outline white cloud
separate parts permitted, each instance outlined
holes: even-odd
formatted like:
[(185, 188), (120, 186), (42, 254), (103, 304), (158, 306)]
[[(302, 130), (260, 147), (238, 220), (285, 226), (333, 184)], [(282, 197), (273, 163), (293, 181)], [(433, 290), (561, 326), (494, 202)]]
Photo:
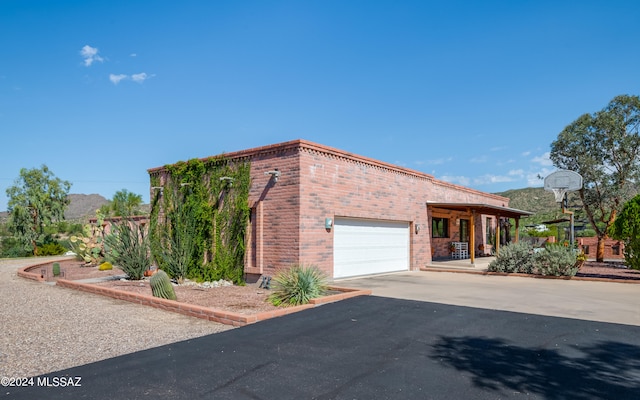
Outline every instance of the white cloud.
[(531, 187), (537, 187), (542, 186), (544, 182), (543, 179), (554, 171), (550, 168), (542, 167), (540, 170), (527, 174), (527, 184)]
[(131, 80), (138, 83), (142, 83), (146, 80), (156, 75), (150, 75), (143, 73), (129, 75), (123, 74), (110, 74), (109, 78), (112, 83), (117, 84), (123, 80)]
[(469, 186), (470, 182), (470, 178), (463, 176), (450, 176), (444, 175), (446, 176), (441, 176), (440, 179), (447, 182), (454, 183), (464, 186)]
[(110, 74), (109, 77), (110, 81), (115, 84), (117, 85), (120, 81), (127, 79), (128, 79), (128, 76), (124, 74), (117, 74), (119, 75), (114, 74)]
[(450, 157), (446, 158), (442, 158), (434, 159), (423, 161), (416, 161), (415, 163), (419, 165), (424, 165), (422, 164), (431, 165), (440, 165), (444, 164), (453, 160), (453, 157)]
[(144, 73), (135, 74), (131, 75), (131, 79), (135, 82), (139, 83), (143, 83), (146, 80), (153, 76), (151, 76), (143, 72)]
[(86, 45), (80, 50), (80, 54), (84, 60), (84, 65), (87, 67), (91, 66), (95, 62), (102, 62), (105, 60), (100, 56), (98, 55), (99, 49)]
[(479, 185), (492, 184), (499, 183), (512, 182), (516, 180), (511, 177), (506, 176), (486, 174), (473, 179), (474, 180), (474, 184)]
[(529, 156), (531, 153), (530, 151), (526, 151), (520, 154), (524, 157), (525, 157)]
[(550, 152), (546, 152), (540, 156), (537, 156), (532, 159), (532, 161), (539, 164), (543, 166), (552, 166), (553, 164), (551, 160), (550, 159)]
[(474, 163), (483, 163), (487, 162), (487, 156), (485, 155), (481, 155), (483, 156), (475, 157), (469, 160), (469, 162)]
[(520, 177), (524, 176), (524, 172), (522, 169), (518, 169), (516, 170), (510, 170), (508, 173), (509, 176), (516, 176)]
[(137, 57), (137, 54), (136, 53), (132, 53), (131, 52), (130, 57)]

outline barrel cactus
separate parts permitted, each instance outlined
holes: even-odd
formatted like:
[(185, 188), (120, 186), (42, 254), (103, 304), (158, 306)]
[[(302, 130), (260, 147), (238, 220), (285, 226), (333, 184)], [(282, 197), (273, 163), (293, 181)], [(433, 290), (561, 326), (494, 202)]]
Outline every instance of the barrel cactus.
[(162, 270), (158, 270), (150, 279), (150, 283), (153, 295), (153, 296), (173, 300), (177, 300), (175, 292), (170, 280), (169, 276)]
[(56, 262), (52, 264), (52, 268), (53, 276), (59, 276), (60, 274), (60, 264)]

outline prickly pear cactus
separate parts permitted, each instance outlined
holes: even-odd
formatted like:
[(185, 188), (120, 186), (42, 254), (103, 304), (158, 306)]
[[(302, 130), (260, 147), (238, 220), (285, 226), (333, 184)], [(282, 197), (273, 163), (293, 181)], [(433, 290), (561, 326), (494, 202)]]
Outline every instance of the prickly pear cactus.
[(70, 237), (71, 246), (73, 250), (79, 258), (85, 261), (86, 265), (97, 265), (101, 263), (104, 257), (104, 245), (103, 241), (104, 233), (104, 217), (100, 211), (101, 210), (96, 210), (96, 223), (92, 224), (86, 224), (83, 228), (83, 234), (78, 236), (74, 235)]
[(169, 276), (162, 270), (158, 270), (150, 279), (150, 283), (153, 295), (153, 296), (173, 300), (177, 299), (172, 285)]
[(59, 276), (60, 274), (60, 264), (56, 262), (52, 264), (52, 268), (53, 276)]

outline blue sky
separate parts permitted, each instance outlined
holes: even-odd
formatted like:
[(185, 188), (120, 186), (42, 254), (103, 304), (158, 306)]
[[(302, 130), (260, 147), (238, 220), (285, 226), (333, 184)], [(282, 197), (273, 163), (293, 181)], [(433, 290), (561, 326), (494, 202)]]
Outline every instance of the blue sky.
[(148, 201), (148, 169), (176, 162), (301, 138), (434, 175), (441, 179), (489, 192), (543, 185), (536, 177), (555, 170), (548, 160), (549, 146), (563, 128), (584, 113), (600, 110), (616, 95), (640, 93), (640, 31), (640, 1), (374, 1), (190, 1), (63, 1), (0, 0), (0, 211), (7, 208), (6, 188), (14, 183), (21, 168), (38, 168), (44, 163), (60, 178), (72, 182), (71, 193), (98, 193), (109, 199), (121, 188), (140, 194)]

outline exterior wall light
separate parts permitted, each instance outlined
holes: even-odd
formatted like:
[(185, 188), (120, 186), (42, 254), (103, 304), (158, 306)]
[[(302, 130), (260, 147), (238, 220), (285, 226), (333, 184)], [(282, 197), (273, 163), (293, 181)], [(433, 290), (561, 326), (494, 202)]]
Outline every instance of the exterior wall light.
[(332, 229), (333, 224), (333, 220), (330, 218), (325, 218), (325, 229), (330, 230)]
[(271, 175), (272, 179), (273, 179), (274, 183), (278, 181), (278, 177), (279, 179), (281, 172), (277, 169), (274, 170), (265, 172), (264, 175)]
[(419, 233), (421, 229), (421, 225), (419, 224), (415, 224), (415, 234), (418, 234)]
[(219, 178), (220, 181), (227, 184), (230, 188), (233, 184), (233, 183), (235, 180), (234, 178), (226, 176), (222, 176), (224, 177)]

